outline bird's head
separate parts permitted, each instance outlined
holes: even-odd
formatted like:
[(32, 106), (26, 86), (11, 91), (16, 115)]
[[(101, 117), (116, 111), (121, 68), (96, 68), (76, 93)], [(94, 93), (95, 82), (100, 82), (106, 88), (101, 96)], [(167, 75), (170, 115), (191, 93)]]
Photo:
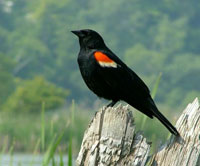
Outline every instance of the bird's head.
[(78, 36), (80, 45), (81, 48), (90, 49), (99, 49), (105, 47), (105, 45), (104, 41), (100, 35), (96, 32), (94, 30), (86, 29), (82, 29), (84, 30), (80, 30), (70, 31), (73, 33), (77, 36)]

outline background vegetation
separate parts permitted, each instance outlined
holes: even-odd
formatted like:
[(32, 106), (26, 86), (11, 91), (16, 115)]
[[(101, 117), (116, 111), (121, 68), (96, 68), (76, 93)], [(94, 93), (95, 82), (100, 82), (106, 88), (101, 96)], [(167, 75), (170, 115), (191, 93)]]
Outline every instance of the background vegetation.
[[(42, 102), (46, 103), (47, 120), (46, 131), (51, 125), (52, 119), (58, 118), (54, 127), (59, 130), (68, 123), (70, 123), (69, 113), (70, 103), (73, 98), (78, 105), (77, 120), (73, 129), (79, 134), (73, 137), (77, 143), (76, 149), (80, 145), (83, 132), (90, 118), (95, 113), (89, 113), (83, 110), (97, 110), (100, 106), (99, 101), (86, 87), (80, 75), (76, 61), (79, 48), (77, 38), (69, 31), (84, 28), (90, 28), (99, 32), (104, 38), (108, 46), (136, 72), (140, 75), (151, 89), (152, 89), (158, 75), (162, 71), (162, 76), (155, 100), (164, 114), (168, 116), (171, 121), (175, 119), (177, 111), (181, 111), (189, 101), (193, 100), (195, 96), (200, 96), (200, 23), (199, 19), (200, 15), (200, 4), (195, 0), (185, 1), (173, 0), (134, 0), (130, 1), (118, 0), (98, 0), (94, 1), (90, 0), (61, 0), (57, 1), (51, 0), (0, 0), (0, 111), (1, 119), (0, 136), (15, 140), (18, 144), (16, 151), (31, 151), (33, 146), (28, 146), (33, 140), (36, 141), (40, 134), (40, 130), (39, 121)], [(157, 123), (150, 122), (151, 129), (148, 128), (145, 132), (150, 138), (154, 132), (158, 138), (165, 138), (167, 131)], [(66, 130), (65, 140), (61, 143), (64, 147), (68, 139)], [(142, 118), (138, 118), (138, 123), (140, 123)], [(156, 128), (161, 128), (162, 132)]]

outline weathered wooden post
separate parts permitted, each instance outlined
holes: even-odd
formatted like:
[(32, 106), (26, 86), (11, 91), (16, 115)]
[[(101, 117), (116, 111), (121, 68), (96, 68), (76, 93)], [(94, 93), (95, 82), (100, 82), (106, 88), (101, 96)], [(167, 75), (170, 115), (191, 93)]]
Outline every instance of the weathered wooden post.
[(127, 106), (122, 107), (121, 105), (114, 108), (104, 108), (98, 111), (93, 119), (90, 124), (84, 135), (80, 151), (76, 162), (77, 166), (142, 166), (146, 165), (159, 166), (200, 166), (200, 111), (198, 99), (195, 99), (193, 103), (188, 105), (178, 120), (176, 126), (182, 137), (177, 139), (173, 136), (171, 136), (170, 140), (163, 146), (161, 150), (152, 156), (149, 156), (150, 146), (146, 141), (146, 139), (140, 134), (135, 132), (134, 120), (133, 119), (132, 112), (128, 110)]

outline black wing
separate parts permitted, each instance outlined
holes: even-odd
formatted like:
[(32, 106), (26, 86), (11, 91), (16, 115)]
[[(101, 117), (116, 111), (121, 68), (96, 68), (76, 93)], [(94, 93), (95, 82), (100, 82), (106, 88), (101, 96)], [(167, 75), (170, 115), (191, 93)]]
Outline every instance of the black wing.
[(111, 59), (117, 64), (117, 67), (105, 67), (99, 66), (99, 74), (101, 74), (103, 79), (109, 84), (111, 89), (117, 90), (123, 94), (131, 94), (131, 93), (136, 97), (146, 98), (150, 96), (150, 92), (147, 86), (146, 85), (138, 75), (133, 71), (124, 63), (113, 53), (109, 50), (107, 51), (103, 50), (105, 51), (100, 51), (103, 53)]

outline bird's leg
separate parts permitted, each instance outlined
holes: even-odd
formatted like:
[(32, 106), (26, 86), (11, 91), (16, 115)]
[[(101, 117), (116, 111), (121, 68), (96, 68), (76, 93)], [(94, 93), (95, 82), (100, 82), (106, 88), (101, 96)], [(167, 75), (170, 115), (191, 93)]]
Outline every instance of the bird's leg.
[(106, 108), (109, 107), (113, 107), (117, 102), (118, 101), (113, 101), (107, 105)]

